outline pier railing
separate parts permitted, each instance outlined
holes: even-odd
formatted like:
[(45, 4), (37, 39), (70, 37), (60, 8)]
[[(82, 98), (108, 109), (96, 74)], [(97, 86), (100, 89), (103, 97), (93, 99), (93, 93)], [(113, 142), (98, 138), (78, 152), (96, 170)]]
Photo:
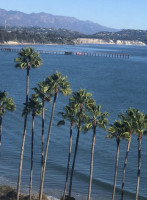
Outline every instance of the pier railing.
[[(98, 57), (102, 56), (104, 57), (119, 58), (127, 58), (127, 59), (129, 58), (129, 54), (122, 53), (106, 52), (81, 52), (65, 51), (61, 51), (45, 50), (37, 50), (40, 54), (44, 54), (57, 55), (67, 55), (82, 56), (94, 56)], [(0, 51), (13, 52), (19, 52), (20, 49), (16, 48), (0, 48)]]

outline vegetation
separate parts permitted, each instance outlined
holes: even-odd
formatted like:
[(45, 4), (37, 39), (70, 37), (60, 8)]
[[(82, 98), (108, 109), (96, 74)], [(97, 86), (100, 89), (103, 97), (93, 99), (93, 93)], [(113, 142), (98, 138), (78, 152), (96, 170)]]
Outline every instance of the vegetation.
[(33, 159), (34, 143), (34, 123), (35, 117), (36, 115), (40, 115), (42, 112), (42, 105), (38, 100), (38, 96), (37, 94), (33, 94), (29, 100), (28, 105), (25, 104), (25, 109), (24, 107), (23, 113), (22, 115), (24, 116), (29, 113), (31, 112), (32, 114), (32, 130), (31, 145), (31, 163), (30, 178), (29, 194), (29, 200), (33, 199), (32, 198), (32, 184), (33, 168)]
[(65, 125), (65, 121), (64, 121), (65, 119), (69, 121), (70, 123), (70, 138), (69, 149), (68, 158), (67, 167), (66, 176), (64, 190), (62, 200), (65, 200), (65, 198), (67, 186), (68, 179), (69, 173), (70, 160), (72, 147), (72, 137), (73, 127), (76, 122), (77, 122), (76, 117), (77, 113), (77, 109), (74, 109), (72, 106), (68, 105), (64, 107), (64, 112), (63, 112), (58, 113), (61, 115), (64, 120), (59, 121), (57, 125), (59, 126), (60, 125)]
[(125, 176), (126, 169), (128, 157), (129, 151), (130, 150), (131, 138), (134, 131), (133, 120), (134, 113), (134, 109), (133, 109), (130, 107), (131, 108), (127, 109), (126, 113), (122, 113), (118, 116), (122, 119), (123, 122), (127, 124), (129, 133), (129, 135), (127, 147), (126, 154), (124, 162), (123, 172), (122, 181), (121, 197), (121, 200), (123, 200), (124, 192)]
[(2, 123), (3, 115), (5, 114), (6, 110), (13, 112), (16, 108), (15, 104), (12, 98), (8, 98), (7, 96), (9, 95), (4, 91), (2, 92), (1, 90), (0, 92), (0, 146), (1, 144), (2, 130)]
[(48, 132), (47, 141), (45, 150), (43, 166), (43, 169), (41, 173), (40, 191), (39, 194), (39, 200), (42, 200), (43, 189), (44, 179), (46, 164), (47, 159), (48, 149), (50, 138), (52, 125), (54, 113), (55, 107), (56, 102), (58, 93), (60, 93), (66, 96), (72, 93), (71, 92), (69, 81), (68, 83), (67, 78), (68, 77), (63, 77), (61, 73), (57, 72), (56, 73), (46, 78), (46, 82), (48, 85), (52, 94), (52, 92), (54, 93), (54, 97), (52, 109), (50, 120)]
[[(116, 158), (113, 189), (112, 200), (115, 200), (115, 194), (117, 178), (119, 155), (120, 141), (123, 139), (127, 141), (127, 148), (124, 163), (122, 181), (121, 200), (123, 200), (124, 192), (125, 174), (129, 151), (131, 142), (131, 138), (133, 133), (137, 136), (138, 142), (138, 166), (137, 175), (136, 198), (138, 200), (140, 178), (141, 162), (141, 143), (143, 135), (147, 136), (147, 115), (134, 108), (128, 108), (125, 113), (118, 114), (119, 120), (115, 120), (113, 124), (110, 124), (107, 128), (108, 122), (108, 112), (101, 112), (101, 105), (96, 105), (96, 101), (92, 98), (92, 94), (86, 91), (86, 89), (81, 89), (72, 93), (71, 88), (66, 76), (63, 76), (61, 72), (56, 72), (49, 76), (43, 81), (38, 83), (37, 87), (33, 88), (34, 93), (29, 99), (29, 75), (30, 69), (39, 67), (42, 63), (40, 56), (33, 48), (27, 47), (26, 49), (22, 48), (18, 54), (18, 56), (15, 60), (15, 68), (26, 69), (27, 73), (26, 92), (26, 101), (24, 104), (23, 117), (24, 115), (24, 125), (23, 136), (20, 159), (19, 171), (18, 176), (17, 191), (10, 187), (0, 187), (0, 199), (6, 200), (23, 199), (41, 200), (46, 198), (43, 194), (43, 189), (47, 158), (52, 126), (54, 115), (55, 107), (58, 95), (59, 94), (66, 96), (70, 95), (68, 104), (64, 106), (63, 111), (58, 113), (61, 117), (61, 119), (57, 125), (65, 125), (66, 121), (70, 122), (69, 133), (69, 150), (68, 154), (66, 176), (62, 200), (71, 200), (76, 198), (71, 196), (74, 171), (78, 150), (80, 136), (81, 132), (93, 131), (91, 151), (90, 168), (89, 185), (87, 199), (90, 200), (91, 196), (92, 181), (94, 158), (94, 151), (97, 128), (103, 129), (108, 131), (106, 138), (115, 139), (117, 147), (116, 152)], [(34, 129), (34, 124), (35, 116), (42, 114), (42, 132), (41, 134), (42, 138), (41, 157), (40, 186), (39, 197), (32, 195), (33, 164)], [(32, 126), (31, 149), (31, 158), (30, 181), (30, 187), (29, 196), (24, 196), (20, 194), (21, 177), (23, 160), (24, 148), (27, 124), (27, 117), (30, 112), (32, 116)], [(7, 97), (8, 93), (0, 91), (0, 134), (1, 136), (2, 124), (2, 117), (5, 113), (5, 110), (14, 111), (15, 109), (15, 105), (12, 98)], [(46, 147), (44, 150), (44, 124), (45, 102), (51, 103), (52, 99), (52, 107), (46, 143)], [(77, 132), (75, 147), (71, 168), (70, 168), (72, 145), (72, 136), (74, 125)], [(66, 195), (69, 176), (70, 175), (68, 196)]]
[(31, 28), (15, 27), (8, 27), (6, 31), (4, 28), (0, 28), (0, 43), (3, 43), (9, 41), (14, 41), (22, 43), (32, 43), (51, 44), (74, 44), (74, 41), (72, 41), (78, 37), (81, 37), (85, 35), (74, 31), (70, 31), (65, 29), (44, 28), (35, 27)]
[(115, 198), (115, 191), (116, 187), (117, 173), (118, 168), (119, 152), (119, 148), (120, 142), (123, 138), (124, 139), (128, 140), (129, 139), (129, 135), (128, 124), (123, 122), (120, 119), (119, 121), (117, 120), (113, 123), (115, 124), (113, 124), (109, 127), (108, 132), (112, 134), (106, 136), (106, 138), (111, 138), (111, 139), (115, 138), (116, 140), (117, 147), (116, 156), (115, 172), (114, 179), (113, 192), (112, 196), (112, 200), (116, 199)]
[[(23, 48), (19, 51), (18, 56), (20, 57), (15, 58), (15, 66), (16, 68), (25, 69), (27, 70), (27, 74), (26, 89), (26, 104), (25, 102), (26, 107), (28, 106), (28, 102), (29, 88), (29, 73), (32, 65), (32, 68), (38, 68), (42, 63), (42, 61), (38, 52), (37, 52), (32, 48), (26, 47), (25, 49)], [(24, 118), (24, 130), (22, 143), (20, 159), (20, 163), (19, 170), (17, 186), (17, 200), (19, 200), (20, 187), (21, 181), (22, 166), (24, 150), (25, 139), (26, 135), (27, 117), (27, 113), (26, 111)]]
[(94, 38), (102, 39), (106, 41), (113, 40), (115, 42), (117, 40), (136, 41), (140, 41), (146, 44), (147, 46), (147, 30), (132, 30), (128, 29), (124, 30), (126, 29), (116, 32), (100, 32), (93, 35), (93, 39)]
[(60, 29), (51, 28), (31, 27), (7, 27), (6, 31), (4, 27), (0, 27), (0, 43), (2, 43), (10, 41), (14, 41), (22, 43), (29, 43), (36, 44), (34, 43), (47, 44), (75, 44), (75, 40), (78, 38), (88, 38), (101, 39), (107, 42), (111, 41), (112, 39), (115, 43), (117, 40), (134, 41), (139, 41), (145, 43), (147, 46), (147, 31), (145, 30), (131, 30), (129, 29), (123, 30), (116, 32), (99, 32), (92, 35), (88, 35), (80, 33), (75, 31), (63, 29), (59, 28)]
[(45, 102), (49, 102), (50, 104), (51, 100), (52, 95), (53, 97), (53, 92), (51, 87), (49, 86), (48, 85), (45, 81), (40, 82), (38, 84), (38, 89), (37, 87), (33, 88), (33, 89), (40, 99), (41, 99), (42, 103), (42, 143), (41, 158), (41, 176), (42, 178), (43, 165), (44, 149), (44, 126), (45, 110)]
[(140, 178), (141, 162), (141, 145), (142, 137), (145, 133), (146, 136), (147, 122), (147, 117), (144, 113), (139, 111), (140, 110), (135, 109), (137, 110), (134, 109), (133, 122), (133, 126), (134, 124), (135, 129), (134, 131), (138, 138), (138, 166), (137, 179), (136, 194), (136, 200), (138, 200), (139, 188)]
[(82, 131), (83, 127), (85, 124), (87, 119), (87, 115), (86, 111), (88, 111), (94, 103), (94, 100), (91, 98), (92, 94), (90, 93), (86, 93), (86, 90), (84, 89), (80, 89), (79, 91), (72, 93), (74, 94), (70, 97), (69, 102), (70, 106), (74, 109), (77, 109), (77, 113), (76, 115), (77, 121), (76, 125), (77, 129), (77, 133), (76, 142), (74, 153), (73, 161), (71, 171), (70, 179), (69, 192), (68, 197), (70, 200), (71, 196), (72, 184), (74, 170), (75, 164), (77, 153), (79, 140), (80, 132)]
[[(16, 200), (17, 196), (17, 192), (16, 191), (13, 187), (9, 186), (0, 186), (0, 199), (3, 200)], [(20, 200), (29, 200), (29, 196), (27, 195), (25, 195), (21, 194), (20, 196)], [(32, 200), (37, 200), (39, 199), (38, 194), (36, 194), (32, 196)], [(48, 199), (43, 193), (43, 200), (48, 200)]]
[(101, 110), (101, 106), (99, 105), (93, 104), (90, 108), (90, 114), (87, 121), (86, 126), (85, 124), (84, 129), (86, 132), (92, 129), (93, 129), (93, 135), (92, 142), (91, 155), (90, 172), (89, 183), (88, 196), (88, 200), (90, 200), (91, 193), (92, 181), (93, 167), (94, 151), (95, 141), (96, 133), (96, 129), (97, 127), (102, 128), (105, 130), (106, 130), (106, 126), (108, 121), (107, 116), (108, 116), (108, 112), (102, 113)]

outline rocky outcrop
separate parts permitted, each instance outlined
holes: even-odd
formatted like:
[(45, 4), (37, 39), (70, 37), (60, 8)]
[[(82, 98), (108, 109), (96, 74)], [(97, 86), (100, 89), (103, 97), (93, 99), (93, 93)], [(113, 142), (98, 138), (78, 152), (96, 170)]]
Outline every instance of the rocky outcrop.
[(115, 40), (117, 41), (113, 40), (106, 40), (108, 41), (100, 39), (86, 38), (79, 38), (74, 41), (76, 45), (77, 44), (110, 44), (125, 45), (134, 45), (145, 46), (146, 44), (140, 41), (136, 41), (124, 40)]
[[(15, 189), (14, 189), (10, 186), (0, 186), (0, 200), (16, 200), (17, 198), (17, 194)], [(29, 200), (29, 196), (25, 195), (20, 194), (22, 195), (20, 195), (20, 200)], [(32, 200), (37, 200), (39, 199), (38, 195), (33, 195), (32, 198)], [(43, 200), (49, 200), (44, 194), (43, 195)]]

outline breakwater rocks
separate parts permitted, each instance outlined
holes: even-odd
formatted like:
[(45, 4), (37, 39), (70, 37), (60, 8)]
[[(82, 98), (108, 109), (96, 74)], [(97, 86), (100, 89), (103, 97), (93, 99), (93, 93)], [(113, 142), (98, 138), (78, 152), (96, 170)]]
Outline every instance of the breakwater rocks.
[[(16, 200), (17, 198), (17, 194), (15, 189), (10, 186), (0, 186), (0, 200)], [(26, 195), (21, 194), (20, 196), (20, 200), (29, 200), (29, 196), (27, 195)], [(39, 200), (38, 195), (33, 195), (32, 198), (32, 200)], [(49, 200), (44, 194), (43, 196), (43, 200)]]

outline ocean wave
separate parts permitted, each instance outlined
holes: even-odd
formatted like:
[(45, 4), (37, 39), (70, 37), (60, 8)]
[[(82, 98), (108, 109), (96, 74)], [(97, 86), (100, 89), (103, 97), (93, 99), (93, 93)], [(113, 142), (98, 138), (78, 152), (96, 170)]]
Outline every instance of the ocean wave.
[(52, 196), (47, 196), (48, 200), (61, 200)]

